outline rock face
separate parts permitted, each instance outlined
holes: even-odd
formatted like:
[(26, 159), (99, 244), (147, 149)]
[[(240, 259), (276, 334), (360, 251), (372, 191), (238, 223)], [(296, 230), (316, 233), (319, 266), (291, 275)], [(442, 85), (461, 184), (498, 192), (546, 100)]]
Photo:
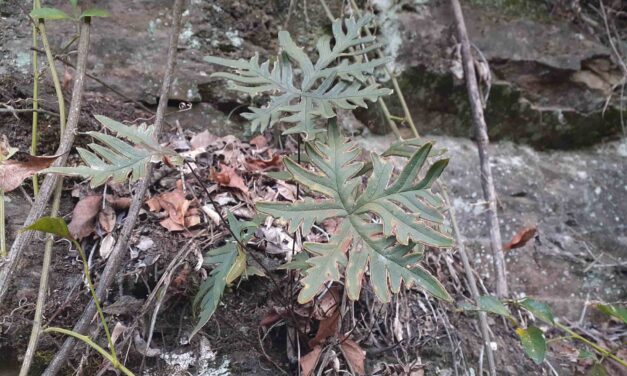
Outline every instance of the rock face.
[[(476, 0), (463, 8), (471, 39), (491, 69), (491, 87), (488, 94), (487, 84), (482, 85), (488, 98), (486, 112), (491, 137), (529, 144), (537, 148), (571, 148), (590, 145), (616, 136), (620, 130), (618, 95), (612, 95), (612, 90), (622, 77), (609, 52), (594, 36), (567, 23), (551, 17), (542, 2), (526, 5), (519, 1), (505, 2), (522, 8), (489, 7), (490, 1)], [(294, 1), (292, 11), (288, 12), (291, 1), (219, 0), (214, 2), (194, 1), (189, 3), (179, 44), (179, 56), (171, 97), (172, 102), (205, 103), (224, 115), (241, 112), (250, 99), (226, 89), (225, 82), (208, 77), (218, 68), (202, 61), (205, 55), (214, 55), (235, 58), (247, 58), (256, 53), (267, 56), (276, 52), (277, 31), (286, 27), (302, 45), (311, 46), (319, 35), (326, 32), (329, 23), (319, 3), (303, 4)], [(378, 0), (373, 2), (382, 24), (380, 33), (389, 54), (393, 55), (400, 83), (421, 133), (468, 137), (472, 134), (464, 84), (455, 74), (460, 72), (452, 16), (447, 2), (395, 2)], [(92, 1), (93, 6), (108, 9), (115, 17), (94, 20), (89, 71), (129, 97), (153, 106), (157, 101), (169, 29), (171, 1), (100, 1)], [(7, 31), (0, 36), (2, 60), (0, 75), (28, 75), (30, 68), (30, 28), (22, 10), (5, 2), (0, 6), (2, 28)], [(72, 37), (74, 30), (69, 22), (48, 22), (49, 35), (53, 46), (57, 50)], [(374, 105), (372, 110), (357, 116), (372, 129), (385, 128), (385, 123)], [(394, 97), (388, 100), (394, 115), (403, 115)], [(87, 90), (107, 91), (93, 81), (88, 80)], [(68, 7), (67, 1), (51, 0), (49, 6)], [(330, 1), (334, 14), (340, 14), (339, 4)]]
[[(503, 241), (507, 242), (519, 231), (528, 227), (537, 227), (538, 235), (525, 246), (507, 252), (508, 279), (513, 292), (539, 297), (549, 302), (562, 315), (577, 319), (587, 295), (610, 301), (623, 300), (627, 295), (624, 280), (627, 258), (627, 229), (625, 225), (627, 209), (627, 183), (624, 172), (627, 149), (619, 143), (612, 143), (583, 152), (554, 151), (550, 152), (539, 152), (527, 146), (521, 146), (508, 142), (499, 142), (491, 145), (491, 160), (497, 192)], [(492, 260), (479, 174), (478, 152), (474, 143), (463, 138), (434, 137), (436, 147), (447, 149), (450, 162), (443, 176), (445, 181), (474, 265), (488, 281), (492, 281)], [(371, 136), (360, 141), (366, 149), (384, 151), (393, 139), (388, 136)], [(592, 263), (596, 257), (601, 257), (598, 262)]]
[[(465, 6), (464, 13), (471, 41), (474, 45), (479, 68), (487, 72), (486, 63), (490, 66), (491, 78), (484, 74), (483, 91), (487, 98), (486, 117), (492, 139), (504, 139), (532, 145), (537, 148), (573, 148), (590, 145), (620, 134), (619, 94), (610, 95), (622, 78), (620, 70), (613, 60), (611, 51), (591, 35), (567, 22), (548, 18), (548, 14), (539, 10), (531, 16), (517, 13), (517, 18), (506, 16), (504, 10), (475, 6)], [(421, 133), (472, 136), (469, 112), (460, 61), (452, 15), (446, 2), (409, 8), (388, 5), (390, 2), (378, 1), (382, 11), (385, 36), (389, 39), (388, 52), (394, 54), (400, 83)], [(393, 113), (400, 115), (402, 111), (395, 99), (390, 99)]]

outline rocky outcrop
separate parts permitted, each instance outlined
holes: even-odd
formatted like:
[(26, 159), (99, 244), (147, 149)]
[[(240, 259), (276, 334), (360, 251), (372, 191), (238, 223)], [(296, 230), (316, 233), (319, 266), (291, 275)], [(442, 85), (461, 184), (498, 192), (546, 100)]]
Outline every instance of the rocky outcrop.
[[(491, 145), (491, 162), (497, 192), (500, 224), (504, 242), (509, 241), (517, 232), (529, 227), (537, 227), (538, 235), (523, 247), (507, 251), (508, 279), (513, 292), (541, 298), (550, 303), (559, 314), (574, 319), (578, 318), (587, 295), (608, 301), (617, 301), (625, 298), (624, 275), (626, 269), (627, 229), (626, 223), (627, 203), (627, 186), (624, 177), (624, 168), (627, 151), (624, 144), (617, 142), (606, 144), (587, 151), (538, 151), (530, 147), (507, 142), (496, 142)], [(466, 138), (433, 137), (436, 147), (447, 149), (450, 161), (443, 175), (473, 264), (488, 283), (493, 283), (492, 261), (488, 228), (479, 173), (478, 153), (475, 144)], [(380, 152), (385, 150), (394, 139), (389, 135), (357, 138), (364, 148)]]
[[(492, 139), (503, 139), (532, 145), (538, 148), (573, 148), (590, 145), (617, 136), (621, 131), (618, 93), (612, 94), (622, 77), (610, 51), (593, 36), (567, 22), (556, 19), (540, 18), (536, 12), (532, 18), (521, 12), (514, 17), (506, 16), (502, 10), (479, 6), (466, 6), (464, 10), (467, 24), (480, 68), (486, 69), (485, 63), (489, 64), (491, 75), (482, 74), (484, 95), (488, 98), (486, 105), (486, 118)], [(421, 133), (472, 136), (469, 112), (456, 43), (453, 19), (446, 2), (408, 8), (393, 6), (381, 1), (382, 13), (385, 37), (389, 38), (388, 51), (396, 56), (395, 64), (403, 92), (407, 97)], [(391, 98), (391, 106), (395, 114), (403, 114), (397, 102)]]
[[(491, 137), (529, 144), (537, 148), (571, 148), (589, 145), (615, 137), (620, 131), (618, 95), (610, 95), (622, 76), (612, 60), (610, 51), (593, 36), (567, 22), (550, 17), (541, 3), (537, 8), (514, 1), (488, 7), (489, 1), (475, 0), (464, 8), (471, 39), (491, 69), (490, 91), (485, 81), (483, 87), (487, 97), (486, 115)], [(294, 2), (292, 12), (288, 12), (290, 1), (220, 0), (212, 2), (191, 1), (185, 15), (175, 80), (170, 97), (173, 103), (205, 103), (203, 113), (211, 105), (215, 119), (241, 112), (249, 99), (226, 89), (224, 82), (208, 77), (217, 68), (202, 61), (205, 55), (215, 55), (233, 58), (248, 57), (257, 52), (266, 56), (276, 52), (276, 32), (286, 26), (301, 45), (312, 46), (316, 37), (327, 31), (328, 21), (318, 2)], [(381, 22), (380, 37), (385, 39), (386, 51), (395, 57), (394, 66), (421, 134), (472, 136), (464, 84), (456, 75), (460, 72), (451, 14), (447, 2), (395, 2), (373, 1)], [(156, 104), (163, 67), (169, 20), (169, 1), (128, 2), (95, 0), (92, 5), (110, 10), (114, 17), (94, 20), (89, 71), (133, 99), (152, 105)], [(22, 11), (6, 2), (2, 6), (2, 36), (0, 74), (30, 74), (30, 29)], [(49, 33), (53, 46), (58, 48), (71, 39), (75, 29), (67, 22), (49, 22)], [(372, 110), (357, 116), (374, 131), (386, 125), (375, 105)], [(394, 114), (402, 115), (401, 109), (392, 96), (388, 101)], [(106, 91), (93, 81), (88, 81), (88, 90)], [(51, 6), (67, 7), (67, 1), (49, 1)], [(339, 4), (329, 1), (335, 14), (340, 14)]]

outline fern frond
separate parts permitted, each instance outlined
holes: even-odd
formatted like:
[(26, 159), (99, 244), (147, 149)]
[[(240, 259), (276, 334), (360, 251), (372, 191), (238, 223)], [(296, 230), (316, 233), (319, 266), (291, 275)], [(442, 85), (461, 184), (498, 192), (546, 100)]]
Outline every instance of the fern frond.
[[(333, 36), (322, 36), (317, 43), (318, 58), (314, 63), (301, 47), (297, 46), (287, 31), (279, 31), (279, 44), (281, 51), (273, 62), (269, 60), (260, 64), (258, 54), (248, 60), (234, 60), (215, 57), (205, 57), (206, 62), (234, 69), (235, 73), (225, 72), (216, 72), (211, 76), (228, 80), (230, 88), (253, 96), (266, 92), (271, 96), (268, 105), (262, 108), (250, 107), (250, 112), (241, 115), (251, 121), (252, 131), (263, 131), (281, 120), (296, 125), (284, 133), (304, 133), (306, 141), (313, 139), (321, 130), (315, 128), (315, 119), (320, 118), (328, 119), (335, 116), (334, 108), (351, 109), (358, 107), (366, 107), (366, 101), (374, 102), (380, 97), (391, 93), (390, 89), (382, 88), (375, 84), (363, 87), (363, 84), (376, 68), (388, 63), (391, 59), (383, 58), (366, 61), (364, 54), (380, 46), (374, 43), (374, 37), (361, 37), (361, 30), (372, 20), (372, 16), (368, 15), (356, 21), (352, 18), (334, 21), (332, 27)], [(358, 56), (358, 61), (354, 62), (348, 58)]]
[[(147, 163), (159, 161), (163, 156), (171, 156), (176, 161), (178, 156), (175, 152), (160, 146), (154, 136), (154, 127), (144, 125), (137, 127), (127, 126), (104, 116), (96, 115), (96, 119), (105, 127), (115, 133), (118, 137), (98, 132), (90, 132), (86, 133), (102, 144), (92, 143), (87, 146), (93, 151), (82, 148), (76, 148), (86, 166), (70, 167), (52, 167), (41, 171), (41, 173), (56, 173), (66, 175), (78, 175), (90, 179), (90, 185), (93, 189), (110, 181), (117, 182), (123, 182), (130, 178), (132, 183), (146, 176)], [(117, 137), (125, 138), (134, 144), (130, 144)]]
[(213, 268), (208, 277), (201, 285), (194, 299), (193, 304), (194, 309), (199, 311), (197, 323), (192, 331), (190, 338), (194, 336), (210, 319), (215, 312), (226, 287), (233, 282), (240, 276), (245, 273), (247, 264), (247, 256), (245, 250), (241, 249), (239, 243), (245, 244), (251, 239), (258, 224), (253, 221), (241, 222), (236, 219), (233, 214), (229, 212), (227, 217), (229, 226), (235, 235), (239, 236), (239, 242), (232, 240), (223, 246), (209, 251), (205, 254), (203, 265), (207, 267), (212, 266)]
[[(340, 280), (340, 270), (344, 268), (348, 296), (352, 299), (358, 299), (360, 293), (364, 271), (370, 266), (370, 283), (377, 297), (384, 302), (390, 301), (390, 292), (397, 293), (402, 282), (408, 285), (415, 284), (438, 298), (450, 300), (450, 296), (439, 282), (424, 269), (416, 265), (425, 245), (444, 248), (452, 246), (452, 239), (443, 229), (444, 218), (440, 209), (442, 202), (438, 195), (431, 192), (431, 186), (441, 173), (448, 161), (444, 160), (437, 161), (422, 173), (432, 148), (430, 143), (422, 145), (412, 156), (397, 178), (392, 180), (393, 166), (375, 155), (371, 155), (373, 170), (365, 189), (360, 193), (361, 179), (359, 175), (364, 163), (355, 161), (361, 150), (341, 135), (336, 122), (331, 121), (328, 129), (326, 142), (305, 143), (305, 151), (316, 171), (310, 171), (287, 157), (284, 164), (296, 181), (326, 198), (316, 200), (308, 199), (289, 204), (268, 202), (257, 202), (257, 209), (266, 214), (287, 219), (290, 231), (294, 231), (300, 227), (304, 235), (308, 234), (313, 224), (333, 217), (341, 219), (341, 224), (336, 234), (325, 244), (305, 243), (303, 247), (314, 256), (306, 260), (310, 266), (303, 281), (303, 287), (298, 298), (301, 303), (309, 301), (322, 290), (327, 282)], [(380, 223), (372, 223), (373, 216), (379, 219)]]

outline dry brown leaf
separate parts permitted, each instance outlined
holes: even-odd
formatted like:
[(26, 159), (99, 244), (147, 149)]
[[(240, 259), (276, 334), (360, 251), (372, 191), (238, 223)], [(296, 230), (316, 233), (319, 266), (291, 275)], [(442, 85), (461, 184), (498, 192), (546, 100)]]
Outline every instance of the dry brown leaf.
[(273, 170), (278, 170), (282, 163), (282, 158), (279, 154), (274, 154), (270, 159), (266, 160), (258, 158), (246, 158), (246, 165), (248, 170), (254, 172), (263, 172)]
[(144, 202), (147, 206), (148, 205), (150, 211), (153, 212), (158, 212), (162, 210), (159, 200), (160, 199), (156, 196), (154, 196)]
[(334, 314), (338, 307), (340, 300), (341, 302), (340, 294), (337, 288), (334, 286), (316, 302), (313, 311), (313, 317), (317, 320), (322, 320), (326, 319), (330, 317)]
[(0, 162), (4, 161), (12, 157), (18, 150), (17, 148), (11, 147), (7, 138), (4, 134), (0, 137)]
[(304, 376), (308, 376), (312, 375), (319, 360), (320, 356), (322, 352), (322, 346), (315, 346), (310, 352), (305, 355), (301, 357), (299, 361), (301, 369), (301, 374)]
[(504, 250), (509, 250), (522, 247), (537, 234), (537, 227), (528, 227), (521, 230), (514, 236), (510, 242), (504, 245)]
[(115, 237), (111, 234), (108, 234), (102, 239), (99, 251), (100, 257), (106, 260), (109, 256), (113, 249), (115, 245), (116, 241)]
[(249, 144), (255, 146), (256, 149), (261, 149), (267, 146), (268, 142), (264, 135), (259, 135), (250, 140)]
[(19, 187), (25, 179), (30, 177), (39, 171), (48, 167), (59, 157), (57, 156), (28, 156), (26, 161), (21, 161), (7, 160), (0, 163), (0, 190), (7, 192), (11, 191)]
[(190, 141), (191, 146), (193, 150), (199, 149), (201, 148), (205, 148), (214, 143), (215, 143), (218, 138), (206, 130), (193, 136)]
[(287, 184), (281, 181), (277, 181), (277, 190), (278, 194), (289, 201), (293, 201), (292, 202), (296, 200), (296, 187), (295, 185)]
[(107, 205), (98, 213), (98, 220), (100, 225), (102, 229), (105, 233), (111, 233), (115, 227), (116, 221), (116, 214), (114, 210), (111, 206)]
[(222, 186), (230, 187), (239, 189), (242, 193), (248, 194), (248, 189), (242, 177), (238, 175), (234, 168), (226, 165), (220, 165), (222, 171), (218, 172), (212, 168), (210, 178), (217, 183)]
[(148, 206), (150, 211), (155, 212), (166, 211), (167, 217), (160, 222), (160, 225), (172, 232), (183, 231), (188, 229), (201, 223), (200, 209), (191, 206), (196, 205), (196, 201), (188, 200), (182, 188), (182, 182), (179, 180), (176, 187), (173, 191), (163, 193), (153, 197), (145, 202)]
[(107, 195), (106, 198), (107, 203), (109, 203), (113, 209), (118, 210), (125, 210), (129, 209), (132, 201), (130, 197), (120, 197), (109, 195)]
[(95, 220), (100, 211), (102, 199), (102, 195), (94, 195), (85, 197), (78, 202), (72, 212), (72, 221), (67, 225), (70, 232), (74, 238), (79, 240), (93, 233), (95, 228)]
[(324, 343), (327, 338), (335, 336), (338, 334), (338, 322), (340, 317), (339, 310), (336, 310), (333, 314), (323, 320), (320, 321), (318, 329), (316, 335), (313, 339), (309, 341), (309, 346), (311, 347), (319, 345)]
[(353, 374), (360, 375), (365, 375), (365, 362), (366, 352), (354, 341), (346, 337), (340, 344), (340, 348), (344, 357), (348, 364)]

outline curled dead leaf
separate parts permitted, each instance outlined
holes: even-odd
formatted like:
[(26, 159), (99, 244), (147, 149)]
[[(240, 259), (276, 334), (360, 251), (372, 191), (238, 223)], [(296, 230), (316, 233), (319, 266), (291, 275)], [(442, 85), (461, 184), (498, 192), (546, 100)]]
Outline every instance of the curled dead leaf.
[(245, 159), (248, 170), (255, 172), (263, 172), (273, 170), (277, 170), (281, 168), (282, 162), (282, 157), (277, 154), (273, 154), (270, 159), (252, 158), (247, 158)]
[(210, 178), (214, 181), (218, 183), (219, 185), (239, 189), (242, 193), (248, 194), (248, 189), (242, 177), (238, 175), (234, 168), (226, 165), (220, 165), (222, 171), (218, 172), (212, 168)]
[(19, 187), (25, 179), (30, 177), (39, 171), (49, 167), (58, 157), (58, 156), (28, 156), (25, 161), (6, 160), (0, 163), (0, 190), (7, 192), (11, 191)]
[(72, 213), (72, 219), (68, 226), (69, 231), (74, 238), (79, 240), (92, 234), (95, 229), (95, 221), (100, 211), (102, 199), (102, 196), (98, 195), (92, 195), (84, 198), (77, 203)]
[(106, 233), (111, 233), (115, 227), (116, 221), (116, 214), (114, 210), (111, 206), (107, 205), (98, 213), (98, 221), (102, 229)]
[(537, 234), (537, 229), (534, 225), (534, 227), (530, 227), (524, 228), (517, 233), (516, 234), (509, 243), (505, 244), (504, 247), (505, 250), (509, 250), (522, 247)]

